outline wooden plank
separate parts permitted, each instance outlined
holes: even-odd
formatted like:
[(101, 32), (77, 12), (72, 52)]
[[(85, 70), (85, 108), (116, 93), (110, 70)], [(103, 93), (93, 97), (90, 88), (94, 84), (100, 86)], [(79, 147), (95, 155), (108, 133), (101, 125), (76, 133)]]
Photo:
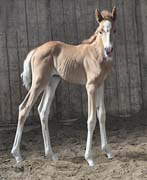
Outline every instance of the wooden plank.
[(49, 6), (50, 11), (51, 21), (52, 37), (54, 41), (55, 40), (64, 41), (65, 40), (64, 35), (64, 27), (63, 12), (63, 6), (62, 1), (55, 0), (51, 0), (50, 3), (50, 8)]
[(112, 6), (112, 0), (106, 1), (108, 0), (102, 0), (104, 1), (100, 1), (98, 2), (100, 10), (100, 11), (105, 10), (107, 10), (111, 12)]
[(140, 1), (141, 13), (141, 20), (140, 18), (141, 23), (139, 28), (143, 29), (142, 30), (142, 32), (141, 32), (143, 37), (142, 40), (141, 45), (142, 43), (142, 49), (143, 47), (142, 51), (143, 51), (142, 53), (144, 54), (142, 54), (144, 58), (143, 59), (141, 55), (142, 61), (141, 59), (142, 69), (141, 68), (142, 72), (143, 76), (142, 74), (143, 91), (143, 96), (144, 104), (144, 108), (147, 109), (147, 80), (146, 82), (147, 76), (147, 60), (146, 62), (147, 56), (147, 38), (146, 34), (147, 30), (147, 23), (146, 25), (147, 19), (147, 2), (145, 0), (141, 0), (143, 1)]
[(116, 23), (117, 31), (115, 37), (115, 47), (116, 65), (117, 81), (118, 97), (118, 101), (119, 101), (118, 105), (119, 113), (122, 115), (128, 115), (130, 112), (130, 102), (129, 85), (128, 68), (127, 59), (126, 48), (125, 41), (126, 43), (125, 31), (124, 18), (123, 1), (119, 1), (115, 0), (113, 1), (116, 6), (118, 10), (117, 15), (117, 19)]
[(51, 28), (51, 24), (50, 9), (49, 7), (50, 5), (48, 0), (41, 0), (43, 1), (37, 0), (37, 9), (38, 19), (38, 23), (39, 39), (39, 44), (45, 43), (46, 42), (52, 39)]
[(137, 40), (136, 22), (135, 15), (135, 1), (133, 0), (131, 1), (124, 1), (124, 19), (126, 31), (125, 30), (126, 36), (126, 46), (127, 56), (128, 66), (129, 72), (128, 70), (129, 81), (130, 97), (131, 113), (134, 113), (139, 111), (141, 107), (141, 93), (140, 95), (141, 89), (140, 73), (139, 66), (139, 58)]
[(85, 39), (88, 38), (87, 35), (87, 13), (86, 15), (87, 11), (86, 13), (87, 9), (87, 4), (85, 0), (75, 0), (75, 9), (76, 17), (77, 35), (78, 43), (79, 43)]
[(0, 102), (0, 122), (4, 124), (6, 123), (7, 124), (11, 122), (12, 120), (12, 111), (11, 100), (10, 83), (9, 65), (8, 62), (7, 48), (6, 35), (4, 33), (0, 33), (0, 83)]
[(0, 3), (0, 32), (5, 32), (7, 27), (6, 28), (7, 24), (7, 15), (6, 14), (7, 4), (5, 0), (1, 0)]
[(95, 17), (95, 9), (98, 8), (98, 1), (95, 1), (87, 0), (87, 30), (88, 34), (87, 35), (88, 37), (92, 35), (95, 31), (97, 27), (97, 23)]
[(63, 0), (63, 5), (64, 21), (65, 37), (65, 39), (66, 43), (75, 44), (77, 44), (77, 27), (75, 13), (75, 5), (74, 1)]
[(18, 107), (20, 103), (21, 96), (20, 89), (20, 82), (19, 65), (18, 56), (17, 52), (17, 48), (16, 33), (8, 33), (7, 36), (7, 43), (8, 59), (9, 63), (10, 79), (10, 85), (11, 95), (12, 113), (12, 117), (13, 123), (17, 122), (16, 116), (17, 117), (18, 115)]
[(6, 14), (7, 18), (7, 30), (5, 31), (10, 32), (16, 31), (17, 27), (17, 9), (18, 11), (17, 6), (16, 0), (14, 0), (14, 2), (9, 0), (9, 2), (7, 4), (7, 9), (5, 10), (7, 10)]
[(14, 0), (17, 2), (15, 2), (17, 6), (17, 29), (14, 30), (17, 32), (17, 39), (18, 47), (21, 48), (29, 48), (28, 45), (29, 47), (28, 40), (28, 31), (27, 33), (28, 29), (27, 20), (26, 7), (25, 0)]
[(29, 49), (31, 49), (37, 46), (38, 46), (39, 42), (39, 38), (38, 23), (38, 17), (37, 13), (36, 0), (27, 1), (27, 0), (26, 1), (26, 15), (27, 21), (28, 35)]
[(142, 1), (139, 1), (135, 0), (135, 15), (136, 25), (137, 41), (138, 50), (139, 58), (139, 63), (140, 73), (140, 77), (141, 85), (140, 83), (141, 91), (141, 109), (146, 108), (145, 104), (144, 104), (146, 100), (145, 101), (144, 91), (147, 87), (145, 87), (146, 85), (146, 80), (144, 78), (145, 70), (144, 66), (145, 58), (144, 50), (143, 35), (142, 25), (141, 12), (141, 5)]

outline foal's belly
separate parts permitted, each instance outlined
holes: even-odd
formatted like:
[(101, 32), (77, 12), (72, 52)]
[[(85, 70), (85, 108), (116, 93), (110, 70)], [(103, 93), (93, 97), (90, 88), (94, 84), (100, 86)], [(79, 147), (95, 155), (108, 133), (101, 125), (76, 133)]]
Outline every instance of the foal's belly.
[(82, 84), (86, 84), (86, 76), (85, 71), (83, 65), (79, 63), (75, 60), (67, 59), (69, 58), (62, 59), (56, 58), (58, 59), (54, 59), (54, 67), (60, 77), (66, 81), (70, 82), (71, 83)]

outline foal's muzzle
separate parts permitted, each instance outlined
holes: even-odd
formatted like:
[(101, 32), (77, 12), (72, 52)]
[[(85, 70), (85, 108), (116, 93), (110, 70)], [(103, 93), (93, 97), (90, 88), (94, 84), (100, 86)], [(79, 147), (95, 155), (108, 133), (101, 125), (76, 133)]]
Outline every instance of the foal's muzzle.
[(114, 47), (108, 47), (110, 48), (105, 48), (105, 51), (108, 57), (111, 57), (112, 56), (113, 48)]

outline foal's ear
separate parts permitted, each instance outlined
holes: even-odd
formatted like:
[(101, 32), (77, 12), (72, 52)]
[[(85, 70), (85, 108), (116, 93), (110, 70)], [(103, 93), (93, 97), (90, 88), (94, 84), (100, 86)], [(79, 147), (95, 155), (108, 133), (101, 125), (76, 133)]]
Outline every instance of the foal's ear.
[(116, 7), (114, 6), (112, 10), (112, 18), (114, 22), (116, 19)]
[(98, 23), (100, 23), (103, 19), (102, 15), (101, 14), (97, 8), (95, 11), (95, 16)]

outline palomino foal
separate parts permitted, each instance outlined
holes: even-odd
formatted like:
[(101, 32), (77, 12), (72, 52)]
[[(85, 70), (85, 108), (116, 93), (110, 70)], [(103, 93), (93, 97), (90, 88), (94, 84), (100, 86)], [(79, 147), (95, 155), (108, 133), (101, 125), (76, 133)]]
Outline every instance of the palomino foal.
[(92, 138), (96, 123), (96, 111), (98, 117), (100, 126), (101, 142), (101, 146), (103, 151), (107, 154), (108, 158), (112, 158), (111, 149), (107, 142), (106, 132), (105, 127), (105, 123), (106, 115), (105, 117), (104, 94), (104, 81), (108, 73), (111, 68), (111, 64), (113, 47), (112, 43), (114, 30), (114, 24), (116, 17), (116, 8), (114, 7), (111, 13), (107, 11), (102, 11), (101, 13), (96, 9), (96, 18), (99, 25), (94, 35), (88, 40), (79, 45), (70, 45), (57, 41), (50, 41), (31, 51), (24, 62), (24, 67), (22, 75), (23, 80), (25, 87), (29, 90), (24, 100), (19, 107), (19, 113), (17, 129), (13, 147), (11, 152), (15, 158), (17, 162), (23, 161), (20, 152), (20, 143), (23, 129), (25, 121), (28, 116), (31, 109), (41, 92), (44, 92), (40, 103), (38, 107), (38, 110), (41, 121), (42, 129), (45, 151), (45, 155), (50, 157), (54, 160), (58, 159), (53, 152), (51, 147), (48, 126), (48, 117), (52, 100), (57, 86), (61, 78), (71, 83), (84, 84), (86, 87), (88, 98), (88, 117), (87, 124), (88, 128), (87, 141), (86, 147), (85, 158), (90, 166), (94, 165), (91, 148), (92, 146)]

